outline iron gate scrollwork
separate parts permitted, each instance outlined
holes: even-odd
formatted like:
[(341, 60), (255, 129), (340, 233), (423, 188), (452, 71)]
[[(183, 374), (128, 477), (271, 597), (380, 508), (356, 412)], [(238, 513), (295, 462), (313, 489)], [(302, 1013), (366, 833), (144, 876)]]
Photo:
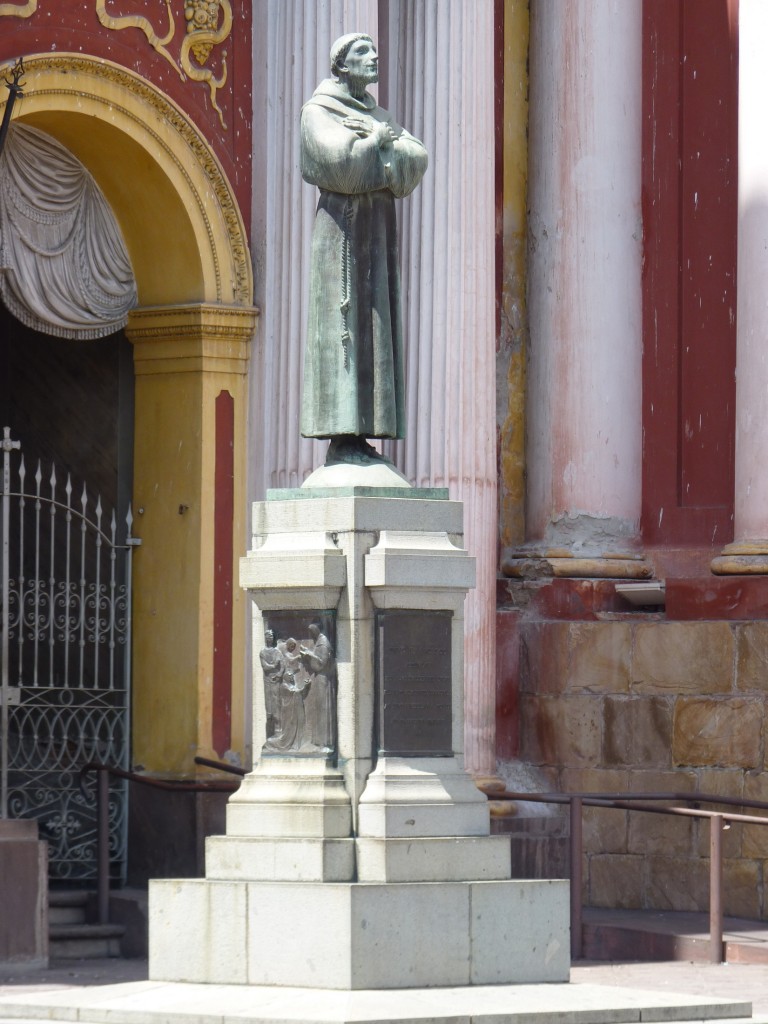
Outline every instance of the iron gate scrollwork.
[[(86, 762), (97, 761), (129, 768), (131, 611), (131, 554), (138, 541), (131, 536), (132, 515), (129, 507), (119, 527), (116, 512), (105, 513), (99, 497), (94, 503), (85, 486), (75, 489), (69, 475), (60, 481), (53, 466), (48, 473), (39, 461), (33, 474), (28, 471), (21, 451), (6, 426), (2, 440), (3, 466), (0, 518), (3, 545), (0, 549), (2, 670), (0, 693), (0, 817), (37, 819), (41, 837), (48, 841), (50, 878), (83, 883), (97, 877), (95, 795), (81, 791), (77, 773)], [(127, 826), (127, 783), (117, 778), (111, 784), (109, 804), (111, 875), (116, 882), (124, 881)]]

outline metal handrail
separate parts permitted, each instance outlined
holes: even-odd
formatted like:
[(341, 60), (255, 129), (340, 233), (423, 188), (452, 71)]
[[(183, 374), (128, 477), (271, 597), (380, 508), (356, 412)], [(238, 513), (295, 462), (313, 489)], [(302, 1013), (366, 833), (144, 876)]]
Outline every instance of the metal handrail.
[(691, 817), (710, 820), (710, 881), (709, 906), (710, 960), (716, 963), (724, 963), (723, 928), (723, 867), (722, 832), (733, 823), (768, 825), (768, 818), (727, 812), (703, 810), (699, 807), (654, 807), (654, 801), (682, 801), (696, 805), (704, 803), (768, 810), (768, 802), (698, 793), (649, 793), (637, 794), (615, 793), (524, 793), (500, 790), (484, 789), (487, 799), (545, 803), (568, 804), (570, 820), (570, 903), (571, 955), (573, 959), (581, 959), (583, 946), (582, 924), (583, 916), (582, 888), (583, 874), (583, 849), (582, 812), (584, 806), (589, 806)]
[(91, 761), (84, 765), (78, 773), (78, 780), (81, 790), (85, 793), (84, 779), (92, 771), (98, 772), (97, 793), (97, 915), (99, 924), (107, 924), (109, 920), (109, 813), (108, 809), (109, 789), (109, 775), (154, 788), (170, 791), (197, 792), (234, 792), (239, 786), (227, 781), (165, 780), (143, 775), (112, 765)]
[(228, 762), (224, 762), (197, 756), (194, 759), (195, 764), (220, 770), (226, 773), (242, 777), (248, 774), (247, 769), (232, 764)]

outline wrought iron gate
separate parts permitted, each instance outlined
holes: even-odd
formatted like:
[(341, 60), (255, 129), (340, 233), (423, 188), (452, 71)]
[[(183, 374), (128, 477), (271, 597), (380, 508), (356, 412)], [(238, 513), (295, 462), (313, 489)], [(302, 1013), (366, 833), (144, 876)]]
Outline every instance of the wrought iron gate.
[[(115, 511), (105, 514), (99, 497), (94, 504), (85, 487), (75, 492), (70, 476), (60, 482), (53, 467), (45, 472), (40, 462), (30, 473), (8, 426), (0, 443), (3, 454), (0, 518), (2, 541), (0, 552), (1, 607), (0, 766), (0, 817), (37, 818), (41, 837), (49, 841), (50, 878), (83, 882), (96, 878), (96, 805), (94, 794), (81, 790), (78, 773), (85, 762), (98, 761), (129, 768), (131, 612), (131, 548), (141, 542), (131, 537), (132, 515), (129, 508), (120, 529)], [(124, 881), (127, 825), (127, 783), (116, 779), (111, 785), (109, 805), (111, 875), (115, 881)]]

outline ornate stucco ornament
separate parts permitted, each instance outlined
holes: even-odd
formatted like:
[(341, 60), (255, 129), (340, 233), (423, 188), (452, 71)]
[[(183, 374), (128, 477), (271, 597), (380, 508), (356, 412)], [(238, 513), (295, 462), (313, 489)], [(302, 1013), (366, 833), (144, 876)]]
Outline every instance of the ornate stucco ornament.
[(36, 12), (38, 4), (38, 0), (27, 0), (27, 2), (22, 4), (14, 3), (0, 3), (0, 17), (4, 16), (26, 18), (30, 17)]
[[(211, 103), (218, 115), (222, 126), (226, 127), (222, 112), (216, 100), (216, 93), (227, 81), (226, 52), (222, 57), (222, 75), (217, 79), (212, 71), (204, 66), (208, 59), (213, 48), (221, 44), (229, 37), (232, 27), (232, 11), (230, 0), (185, 0), (185, 17), (187, 21), (187, 34), (182, 43), (180, 58), (181, 65), (184, 71), (192, 80), (206, 83), (209, 87)], [(221, 13), (221, 25), (217, 24)], [(196, 59), (193, 64), (190, 54)]]
[(171, 8), (171, 0), (165, 0), (169, 21), (169, 29), (163, 37), (158, 36), (148, 18), (142, 15), (135, 15), (113, 16), (106, 12), (106, 0), (96, 0), (96, 12), (101, 24), (111, 30), (120, 30), (130, 28), (138, 28), (144, 33), (151, 46), (170, 63), (183, 78), (180, 68), (166, 47), (173, 37), (176, 29), (175, 22)]
[[(177, 34), (177, 27), (171, 8), (171, 0), (165, 0), (169, 27), (163, 36), (159, 35), (148, 18), (142, 15), (113, 15), (108, 13), (106, 8), (107, 0), (95, 0), (97, 15), (101, 24), (111, 30), (138, 28), (144, 33), (150, 45), (169, 62), (182, 79), (188, 78), (208, 85), (212, 106), (216, 111), (222, 126), (227, 128), (216, 97), (217, 92), (227, 81), (226, 53), (223, 58), (221, 75), (217, 78), (213, 71), (205, 66), (213, 49), (229, 37), (232, 27), (232, 10), (230, 0), (185, 0), (184, 9), (186, 24), (186, 33), (181, 43), (179, 62), (174, 58), (167, 48)], [(0, 4), (0, 11), (9, 6)]]

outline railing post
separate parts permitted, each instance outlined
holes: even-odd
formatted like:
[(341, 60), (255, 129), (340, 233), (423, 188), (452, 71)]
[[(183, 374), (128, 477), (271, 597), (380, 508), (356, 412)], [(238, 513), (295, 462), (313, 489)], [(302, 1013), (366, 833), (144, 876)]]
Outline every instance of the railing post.
[(570, 909), (571, 947), (571, 959), (578, 960), (582, 955), (582, 885), (583, 881), (582, 850), (582, 798), (574, 796), (570, 800)]
[(97, 902), (98, 924), (107, 924), (109, 920), (109, 890), (110, 886), (109, 829), (109, 774), (106, 768), (100, 767), (97, 772), (98, 785), (97, 790), (97, 855), (98, 859), (97, 876)]
[(722, 849), (724, 820), (722, 815), (716, 814), (710, 818), (710, 958), (712, 962), (723, 963), (723, 909), (722, 892), (723, 870)]

